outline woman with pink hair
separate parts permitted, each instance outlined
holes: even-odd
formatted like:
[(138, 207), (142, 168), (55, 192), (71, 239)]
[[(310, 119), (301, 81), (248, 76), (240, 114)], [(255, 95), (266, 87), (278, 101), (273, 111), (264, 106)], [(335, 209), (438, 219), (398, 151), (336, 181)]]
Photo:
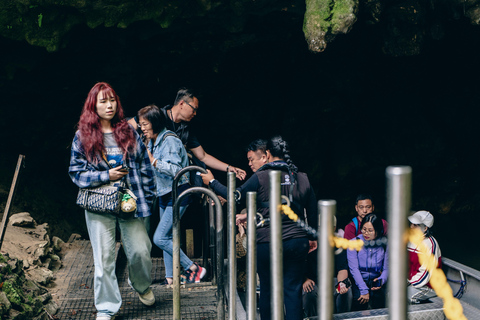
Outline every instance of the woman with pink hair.
[(137, 198), (137, 211), (133, 214), (122, 214), (96, 213), (85, 210), (86, 223), (93, 253), (95, 267), (94, 284), (94, 295), (97, 312), (96, 320), (112, 320), (120, 308), (122, 301), (115, 273), (115, 261), (116, 229), (120, 230), (123, 248), (128, 261), (129, 281), (134, 290), (136, 290), (142, 303), (148, 306), (155, 304), (155, 298), (151, 288), (151, 244), (143, 220), (151, 215), (150, 208), (154, 199), (155, 187), (154, 176), (146, 148), (141, 139), (131, 126), (124, 119), (124, 113), (119, 98), (111, 86), (104, 82), (98, 82), (90, 91), (84, 105), (72, 145), (69, 174), (73, 182), (80, 188), (96, 187), (123, 179)]

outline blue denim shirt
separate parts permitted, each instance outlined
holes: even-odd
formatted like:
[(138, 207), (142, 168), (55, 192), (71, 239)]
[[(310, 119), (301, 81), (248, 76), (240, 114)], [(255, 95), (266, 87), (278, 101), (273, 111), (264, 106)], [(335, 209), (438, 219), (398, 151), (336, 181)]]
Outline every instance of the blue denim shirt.
[[(146, 217), (151, 215), (150, 208), (155, 197), (155, 183), (153, 177), (153, 172), (146, 148), (138, 134), (135, 131), (136, 141), (136, 151), (127, 155), (125, 162), (129, 169), (127, 177), (127, 181), (131, 189), (137, 197), (137, 210), (136, 217)], [(110, 183), (110, 180), (108, 171), (110, 168), (104, 160), (99, 156), (99, 161), (95, 164), (88, 161), (85, 154), (79, 138), (78, 130), (72, 142), (69, 175), (74, 183), (80, 188), (96, 187), (105, 184)]]
[[(156, 180), (157, 192), (157, 196), (162, 196), (172, 191), (172, 185), (174, 177), (180, 170), (188, 165), (188, 158), (187, 153), (180, 139), (171, 131), (164, 129), (158, 135), (155, 141), (156, 142), (150, 141), (148, 147), (150, 149), (153, 156), (157, 160), (155, 164), (154, 169)], [(185, 173), (180, 179), (178, 186), (188, 183), (189, 179), (189, 173)], [(165, 136), (168, 133), (172, 135)]]
[[(369, 290), (367, 283), (378, 277), (382, 282), (382, 285), (385, 284), (388, 278), (388, 247), (377, 246), (379, 247), (370, 247), (366, 248), (364, 247), (358, 252), (355, 250), (348, 250), (347, 253), (348, 265), (351, 273), (360, 291), (361, 295), (367, 294)], [(365, 242), (363, 235), (359, 235), (358, 238)], [(355, 240), (356, 238), (350, 239)]]

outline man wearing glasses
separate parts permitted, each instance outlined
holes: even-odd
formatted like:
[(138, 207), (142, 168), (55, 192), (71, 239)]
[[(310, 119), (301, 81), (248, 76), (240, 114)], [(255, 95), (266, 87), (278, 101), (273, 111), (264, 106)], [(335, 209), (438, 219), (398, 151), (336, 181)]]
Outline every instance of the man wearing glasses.
[[(357, 215), (350, 223), (346, 225), (344, 232), (344, 238), (350, 240), (361, 234), (360, 226), (363, 219), (368, 213), (373, 213), (374, 207), (373, 201), (371, 196), (367, 194), (359, 194), (356, 199), (356, 203), (355, 208)], [(383, 219), (382, 219), (384, 230), (384, 235), (386, 235), (388, 230), (388, 223)]]
[[(206, 166), (220, 171), (235, 172), (237, 178), (243, 180), (246, 176), (246, 172), (239, 168), (235, 167), (223, 162), (206, 152), (201, 145), (194, 134), (190, 130), (189, 123), (198, 112), (199, 102), (192, 92), (192, 91), (186, 88), (181, 88), (178, 92), (173, 106), (168, 105), (160, 109), (163, 112), (167, 119), (166, 128), (176, 133), (185, 146), (187, 150), (191, 151), (194, 157), (203, 162)], [(135, 128), (138, 124), (133, 120), (129, 121)], [(195, 158), (192, 164), (201, 166), (201, 164), (195, 162)]]

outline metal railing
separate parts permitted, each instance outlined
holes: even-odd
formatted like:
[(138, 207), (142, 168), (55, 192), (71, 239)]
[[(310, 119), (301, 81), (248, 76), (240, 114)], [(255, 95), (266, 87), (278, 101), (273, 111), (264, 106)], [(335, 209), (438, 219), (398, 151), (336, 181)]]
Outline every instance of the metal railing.
[(223, 266), (224, 268), (223, 229), (223, 215), (220, 201), (213, 191), (203, 187), (193, 187), (186, 190), (177, 196), (178, 182), (181, 176), (190, 171), (198, 171), (206, 173), (205, 169), (195, 166), (190, 166), (184, 168), (178, 172), (174, 179), (172, 187), (173, 209), (173, 232), (172, 230), (173, 241), (173, 320), (181, 319), (180, 283), (180, 218), (179, 211), (180, 205), (185, 198), (192, 194), (204, 194), (211, 198), (214, 202), (216, 207), (216, 214), (215, 218), (216, 222), (216, 273), (217, 277), (216, 281), (217, 287), (217, 319), (225, 319), (225, 304)]
[[(407, 320), (407, 300), (405, 275), (407, 270), (406, 261), (406, 240), (404, 236), (407, 229), (407, 216), (410, 210), (411, 192), (411, 168), (405, 166), (391, 167), (386, 168), (387, 186), (387, 212), (391, 227), (389, 231), (388, 249), (389, 259), (389, 289), (388, 302), (390, 319), (399, 320)], [(333, 232), (333, 218), (336, 208), (336, 200), (319, 200), (318, 205), (319, 214), (318, 239), (318, 256), (319, 292), (317, 304), (320, 319), (333, 319), (333, 282), (334, 258), (331, 243)], [(225, 304), (223, 267), (223, 215), (219, 199), (211, 190), (201, 187), (194, 187), (185, 191), (177, 198), (174, 192), (175, 203), (173, 212), (174, 262), (174, 319), (180, 319), (180, 297), (179, 212), (179, 203), (191, 193), (204, 193), (216, 203), (216, 259), (217, 281), (217, 319), (225, 319)], [(281, 203), (280, 186), (280, 171), (269, 171), (270, 186), (270, 238), (271, 307), (272, 319), (279, 320), (284, 319), (282, 218), (279, 209)], [(257, 316), (256, 299), (257, 280), (256, 271), (256, 192), (248, 192), (247, 197), (247, 289), (246, 293), (247, 319), (255, 320)], [(229, 319), (235, 319), (236, 275), (235, 218), (235, 174), (228, 173), (228, 260)], [(200, 166), (190, 170), (200, 170)]]

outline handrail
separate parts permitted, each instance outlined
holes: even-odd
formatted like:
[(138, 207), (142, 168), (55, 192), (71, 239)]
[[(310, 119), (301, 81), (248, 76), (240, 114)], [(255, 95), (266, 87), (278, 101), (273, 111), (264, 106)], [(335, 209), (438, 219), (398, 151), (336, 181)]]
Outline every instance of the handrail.
[(205, 174), (207, 173), (206, 169), (203, 168), (198, 166), (188, 166), (184, 168), (183, 168), (179, 171), (178, 171), (173, 180), (172, 187), (172, 203), (176, 203), (175, 202), (177, 198), (178, 190), (178, 182), (181, 176), (190, 171), (199, 171)]
[[(188, 166), (178, 171), (173, 180), (172, 185), (172, 203), (174, 203), (177, 198), (178, 192), (178, 182), (183, 175), (191, 171), (198, 171), (206, 174), (207, 170), (199, 166)], [(206, 266), (208, 261), (208, 256), (211, 255), (209, 249), (208, 244), (210, 243), (208, 235), (209, 235), (210, 219), (205, 219), (206, 223), (205, 224), (205, 238), (203, 242), (204, 243), (203, 250), (203, 265)], [(216, 282), (216, 273), (212, 271), (212, 283), (215, 284)], [(205, 212), (205, 216), (210, 215), (210, 210), (207, 212)], [(211, 266), (215, 265), (213, 261)], [(194, 172), (190, 173), (193, 174), (197, 174)], [(174, 221), (175, 217), (171, 220)]]
[(225, 300), (224, 289), (223, 266), (224, 262), (223, 243), (223, 218), (222, 209), (220, 201), (213, 191), (203, 187), (192, 187), (182, 192), (178, 197), (174, 203), (173, 210), (173, 320), (181, 320), (180, 303), (180, 229), (179, 208), (182, 200), (191, 194), (197, 193), (201, 193), (205, 194), (215, 202), (216, 210), (216, 229), (217, 261), (216, 269), (217, 271), (217, 319), (225, 319)]

